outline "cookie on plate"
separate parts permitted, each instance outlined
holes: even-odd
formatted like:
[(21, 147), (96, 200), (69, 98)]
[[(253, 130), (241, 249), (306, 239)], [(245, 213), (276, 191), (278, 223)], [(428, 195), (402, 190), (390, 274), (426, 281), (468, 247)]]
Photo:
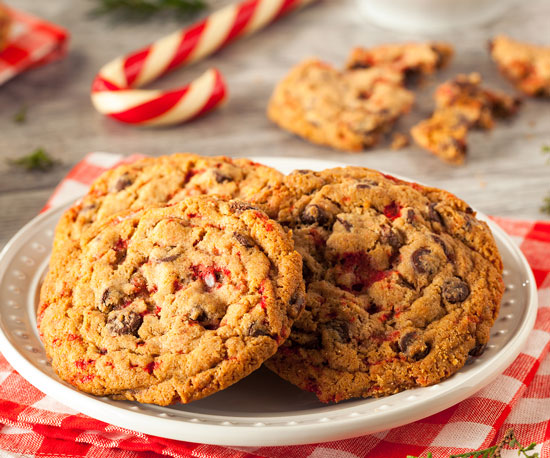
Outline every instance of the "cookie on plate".
[(141, 209), (153, 205), (177, 202), (188, 196), (207, 194), (215, 194), (247, 200), (253, 199), (254, 194), (280, 183), (283, 175), (274, 169), (245, 159), (233, 159), (226, 157), (206, 157), (193, 154), (179, 153), (171, 155), (143, 159), (133, 163), (119, 166), (104, 173), (94, 182), (86, 195), (63, 215), (56, 229), (56, 244), (63, 244), (67, 240), (77, 240), (80, 236), (94, 221), (106, 218), (120, 211), (131, 209)]
[(428, 75), (446, 66), (451, 59), (454, 53), (452, 45), (442, 42), (429, 42), (425, 43), (411, 43), (389, 44), (368, 48), (357, 47), (352, 50), (347, 62), (347, 68), (352, 69), (370, 68), (376, 66), (386, 66), (404, 74), (407, 81), (414, 80), (423, 75)]
[[(63, 214), (56, 228), (50, 264), (50, 268), (62, 269), (71, 257), (73, 250), (77, 249), (80, 238), (94, 222), (110, 217), (118, 212), (130, 209), (139, 210), (152, 206), (175, 203), (188, 196), (207, 194), (216, 194), (253, 201), (255, 193), (265, 192), (281, 182), (283, 174), (271, 168), (246, 159), (233, 159), (225, 157), (205, 157), (193, 154), (180, 153), (171, 155), (143, 159), (130, 164), (123, 164), (104, 173), (92, 184), (88, 193)], [(48, 283), (42, 288), (42, 294), (47, 294)]]
[(6, 7), (0, 2), (0, 52), (6, 47), (9, 33), (11, 24), (11, 17)]
[(489, 337), (490, 329), (497, 315), (503, 291), (502, 264), (495, 242), (486, 223), (476, 219), (474, 211), (465, 203), (448, 192), (407, 182), (364, 168), (349, 167), (321, 172), (297, 171), (286, 177), (283, 186), (274, 192), (269, 205), (283, 226), (292, 230), (295, 246), (303, 258), (303, 275), (306, 282), (306, 309), (295, 322), (290, 336), (266, 365), (283, 378), (303, 389), (314, 392), (322, 402), (335, 402), (356, 397), (386, 396), (406, 389), (437, 383), (458, 371), (470, 356), (482, 354)]
[(172, 206), (124, 212), (93, 224), (80, 239), (63, 268), (53, 265), (45, 281), (38, 320), (42, 339), (55, 371), (65, 381), (88, 393), (163, 405), (179, 402), (185, 403), (202, 398), (225, 388), (251, 373), (273, 354), (288, 335), (293, 321), (304, 306), (304, 288), (301, 274), (302, 262), (288, 234), (264, 213), (241, 200), (227, 200), (213, 196), (187, 197)]
[(497, 36), (490, 43), (490, 52), (499, 69), (506, 77), (512, 81), (519, 90), (530, 96), (550, 97), (550, 46), (540, 46), (528, 43), (517, 41), (505, 36)]
[(490, 129), (494, 126), (495, 119), (506, 119), (512, 117), (517, 111), (520, 105), (520, 100), (499, 91), (489, 90), (481, 86), (482, 79), (476, 72), (468, 75), (459, 75), (454, 79), (441, 84), (436, 90), (435, 95), (436, 108), (431, 118), (422, 121), (411, 129), (411, 133), (417, 144), (430, 151), (444, 161), (458, 166), (464, 162), (467, 151), (466, 135), (471, 128)]
[(403, 74), (390, 68), (375, 67), (366, 69), (338, 71), (326, 63), (313, 59), (298, 64), (276, 87), (268, 106), (268, 117), (281, 127), (314, 143), (330, 146), (337, 149), (352, 151), (360, 151), (377, 143), (382, 134), (388, 130), (401, 115), (409, 111), (414, 101), (414, 95), (403, 87)]

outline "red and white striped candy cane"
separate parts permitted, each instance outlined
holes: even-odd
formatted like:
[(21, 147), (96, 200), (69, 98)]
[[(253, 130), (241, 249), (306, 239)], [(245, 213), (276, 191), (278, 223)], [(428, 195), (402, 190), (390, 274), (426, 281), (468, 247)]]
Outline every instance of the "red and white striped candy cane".
[(226, 85), (220, 72), (215, 69), (210, 69), (186, 86), (175, 90), (143, 90), (135, 89), (148, 83), (184, 64), (190, 64), (215, 52), (240, 37), (251, 34), (289, 12), (315, 0), (246, 0), (218, 10), (203, 20), (157, 41), (149, 46), (126, 56), (118, 58), (105, 65), (100, 71), (93, 82), (91, 95), (93, 104), (99, 112), (125, 123), (152, 126), (176, 124), (199, 116), (221, 104), (226, 97)]

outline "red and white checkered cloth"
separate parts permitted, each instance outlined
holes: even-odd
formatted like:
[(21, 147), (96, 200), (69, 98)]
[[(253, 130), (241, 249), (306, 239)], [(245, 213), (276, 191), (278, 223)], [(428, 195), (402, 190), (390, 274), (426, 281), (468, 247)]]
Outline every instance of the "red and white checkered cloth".
[[(550, 457), (550, 272), (550, 222), (514, 221), (501, 218), (494, 218), (512, 237), (526, 256), (534, 272), (538, 287), (540, 306), (535, 326), (525, 348), (512, 365), (491, 384), (466, 400), (437, 414), (408, 425), (374, 434), (335, 442), (297, 446), (249, 448), (244, 451), (217, 446), (203, 445), (160, 438), (130, 431), (92, 419), (47, 397), (25, 380), (0, 355), (0, 449), (31, 456), (75, 456), (121, 458), (164, 456), (208, 458), (212, 457), (239, 458), (269, 457), (274, 458), (304, 457), (317, 458), (353, 458), (357, 457), (384, 458), (404, 458), (408, 455), (423, 456), (430, 452), (437, 458), (490, 446), (503, 436), (507, 428), (513, 428), (522, 444), (537, 443), (535, 450), (543, 457)], [(47, 206), (58, 205), (73, 198), (76, 193), (84, 190), (102, 171), (119, 163), (135, 160), (136, 156), (128, 158), (105, 153), (92, 153), (74, 168), (56, 190)], [(502, 454), (504, 458), (518, 457), (516, 451), (504, 450)]]
[(29, 68), (45, 64), (63, 57), (66, 53), (69, 33), (63, 28), (18, 10), (6, 7), (12, 19), (7, 46), (0, 54), (0, 85), (13, 77)]

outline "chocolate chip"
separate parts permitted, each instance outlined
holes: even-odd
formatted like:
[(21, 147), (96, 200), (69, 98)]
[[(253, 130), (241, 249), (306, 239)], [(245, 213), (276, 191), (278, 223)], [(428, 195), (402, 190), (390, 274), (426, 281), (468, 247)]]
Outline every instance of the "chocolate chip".
[(387, 244), (396, 249), (402, 245), (401, 237), (398, 233), (387, 226), (381, 226), (381, 237), (380, 239), (383, 244)]
[(472, 227), (475, 223), (474, 224), (473, 218), (468, 215), (465, 215), (465, 220), (464, 227), (467, 233), (468, 232), (472, 229)]
[(348, 68), (351, 70), (367, 69), (371, 67), (371, 66), (369, 63), (360, 61), (356, 61)]
[(347, 232), (350, 232), (353, 226), (351, 223), (344, 219), (340, 217), (336, 217), (336, 219), (344, 228)]
[(123, 307), (125, 299), (125, 296), (119, 291), (115, 289), (111, 288), (106, 288), (103, 293), (100, 301), (97, 305), (97, 307), (101, 312), (106, 313), (110, 312), (112, 310), (118, 309)]
[(454, 262), (454, 258), (453, 254), (443, 240), (438, 236), (434, 234), (433, 233), (432, 238), (433, 240), (440, 245), (445, 255), (450, 262)]
[(417, 351), (415, 352), (411, 352), (410, 356), (409, 354), (408, 356), (415, 361), (419, 361), (424, 358), (429, 354), (431, 350), (431, 346), (427, 343), (424, 343), (423, 348), (421, 348)]
[(468, 214), (473, 214), (474, 212), (474, 211), (471, 207), (467, 206), (469, 207), (466, 207), (465, 212)]
[(234, 213), (239, 214), (243, 213), (244, 211), (253, 209), (257, 209), (257, 208), (245, 202), (234, 200), (229, 203), (230, 208)]
[(336, 336), (336, 340), (342, 343), (347, 343), (351, 341), (350, 330), (349, 323), (343, 320), (333, 320), (328, 322), (326, 326), (329, 330), (333, 331)]
[(181, 253), (175, 253), (177, 254), (168, 255), (157, 259), (157, 260), (155, 261), (164, 263), (165, 262), (171, 262), (175, 260), (181, 256)]
[(441, 225), (443, 225), (443, 220), (441, 216), (437, 210), (435, 209), (436, 203), (432, 203), (428, 205), (428, 219)]
[(409, 358), (415, 361), (419, 361), (428, 355), (431, 349), (431, 347), (428, 343), (419, 341), (418, 335), (416, 331), (411, 331), (404, 334), (400, 339), (398, 343), (399, 349)]
[(329, 218), (325, 210), (318, 205), (314, 204), (309, 204), (311, 205), (306, 206), (302, 212), (300, 218), (303, 223), (310, 225), (317, 224), (320, 226), (322, 226), (329, 222)]
[(399, 284), (407, 289), (416, 290), (415, 286), (404, 278), (403, 276), (399, 275)]
[(413, 331), (412, 332), (408, 332), (403, 335), (398, 342), (399, 348), (405, 354), (408, 348), (416, 339), (417, 333)]
[(254, 337), (266, 336), (271, 337), (271, 334), (264, 324), (256, 322), (251, 323), (247, 331), (247, 335)]
[(421, 72), (418, 68), (407, 68), (404, 72), (404, 76), (405, 86), (409, 87), (417, 85), (420, 82)]
[(491, 111), (495, 117), (504, 119), (513, 115), (518, 110), (521, 105), (521, 100), (517, 98), (503, 99), (496, 97), (491, 101)]
[(215, 179), (217, 183), (223, 183), (229, 181), (233, 181), (235, 180), (231, 177), (220, 172), (216, 170), (215, 172), (214, 170)]
[(310, 173), (311, 171), (312, 170), (302, 169), (298, 169), (293, 172), (293, 173), (304, 174)]
[(108, 318), (107, 323), (107, 328), (111, 334), (116, 335), (131, 335), (138, 336), (138, 331), (144, 319), (138, 314), (132, 311), (128, 313), (114, 313)]
[(254, 246), (254, 243), (251, 238), (244, 234), (243, 234), (235, 232), (234, 231), (233, 236), (243, 247), (250, 248)]
[(221, 320), (221, 317), (210, 315), (201, 305), (193, 305), (189, 311), (187, 315), (189, 320), (193, 321), (197, 323), (206, 329), (210, 330), (214, 330), (219, 328), (219, 324)]
[(200, 322), (198, 323), (203, 322), (207, 320), (208, 318), (206, 311), (199, 306), (195, 305), (196, 306), (193, 306), (188, 314), (188, 318), (193, 321)]
[(292, 311), (294, 316), (298, 316), (299, 314), (302, 310), (304, 306), (305, 302), (305, 298), (301, 291), (297, 290), (291, 298), (289, 302)]
[(121, 250), (119, 250), (115, 251), (115, 264), (119, 265), (119, 264), (123, 263), (126, 258), (127, 252), (126, 248)]
[(486, 348), (486, 344), (478, 343), (469, 351), (469, 355), (474, 357), (478, 357), (482, 355), (485, 352)]
[(371, 315), (372, 315), (379, 312), (380, 310), (378, 306), (378, 305), (373, 302), (372, 302), (367, 306), (366, 311)]
[(462, 302), (467, 299), (470, 294), (470, 289), (467, 283), (457, 277), (453, 277), (445, 282), (442, 289), (442, 295), (444, 299), (448, 302), (452, 304)]
[(413, 209), (408, 209), (406, 215), (406, 219), (409, 224), (413, 224), (416, 217), (415, 213)]
[(359, 189), (369, 189), (375, 186), (378, 186), (378, 182), (371, 180), (366, 179), (356, 184), (356, 188)]
[(430, 249), (424, 248), (419, 248), (412, 254), (411, 258), (414, 270), (421, 274), (427, 273), (432, 274), (436, 271), (436, 267), (431, 261), (429, 257), (432, 253)]
[(448, 138), (438, 144), (438, 148), (442, 150), (446, 150), (448, 149), (455, 150), (463, 155), (467, 153), (467, 144), (462, 140), (454, 138)]
[(123, 190), (132, 184), (133, 182), (129, 175), (130, 174), (125, 173), (119, 177), (111, 188), (111, 192), (119, 192)]

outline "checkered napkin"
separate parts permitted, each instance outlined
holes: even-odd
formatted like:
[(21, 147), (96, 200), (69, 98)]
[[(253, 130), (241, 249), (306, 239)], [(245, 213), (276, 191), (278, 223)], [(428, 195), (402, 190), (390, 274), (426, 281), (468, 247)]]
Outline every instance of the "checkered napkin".
[(15, 9), (5, 7), (12, 18), (10, 31), (6, 48), (0, 52), (0, 85), (13, 77), (29, 68), (45, 64), (65, 56), (68, 38), (67, 31), (58, 26)]
[[(408, 455), (425, 456), (428, 451), (436, 458), (448, 456), (490, 446), (502, 437), (507, 429), (513, 428), (523, 444), (534, 442), (538, 444), (535, 450), (542, 457), (550, 457), (550, 356), (548, 352), (550, 344), (550, 223), (506, 220), (502, 218), (493, 218), (517, 243), (527, 258), (534, 272), (538, 288), (540, 306), (535, 326), (525, 348), (512, 365), (492, 383), (468, 399), (437, 414), (408, 425), (374, 434), (341, 441), (298, 446), (249, 448), (242, 450), (164, 439), (130, 431), (92, 419), (44, 395), (12, 369), (0, 354), (0, 457), (3, 449), (27, 456), (76, 456), (122, 458), (165, 456), (208, 458), (212, 457), (239, 458), (269, 457), (274, 458), (304, 457), (319, 458), (353, 458), (358, 457), (385, 458), (404, 458)], [(55, 206), (72, 199), (77, 193), (85, 191), (92, 180), (109, 167), (136, 159), (103, 153), (94, 153), (89, 155), (73, 169), (57, 188), (47, 206)], [(516, 451), (503, 450), (503, 458), (518, 456)]]

